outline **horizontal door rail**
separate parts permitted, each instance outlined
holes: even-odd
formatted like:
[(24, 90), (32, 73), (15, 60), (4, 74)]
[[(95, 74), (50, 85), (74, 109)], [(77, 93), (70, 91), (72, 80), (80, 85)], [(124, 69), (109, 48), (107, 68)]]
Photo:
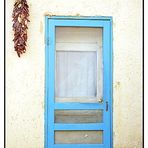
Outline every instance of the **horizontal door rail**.
[(100, 109), (104, 109), (105, 107), (103, 103), (98, 104), (100, 103), (56, 103), (55, 102), (54, 109), (64, 109), (71, 110), (76, 109), (77, 111), (77, 109), (81, 110), (88, 109), (86, 110)]
[(54, 124), (54, 130), (104, 130), (104, 128), (105, 128), (103, 123), (91, 123), (89, 124)]
[(54, 26), (72, 26), (77, 27), (75, 26), (87, 27), (91, 27), (89, 26), (94, 27), (104, 27), (107, 23), (111, 23), (110, 22), (106, 22), (102, 20), (98, 22), (97, 20), (91, 20), (93, 21), (87, 20), (76, 20), (78, 21), (72, 20), (50, 20), (50, 23), (53, 23)]
[(54, 144), (54, 146), (52, 147), (57, 148), (105, 148), (104, 144)]

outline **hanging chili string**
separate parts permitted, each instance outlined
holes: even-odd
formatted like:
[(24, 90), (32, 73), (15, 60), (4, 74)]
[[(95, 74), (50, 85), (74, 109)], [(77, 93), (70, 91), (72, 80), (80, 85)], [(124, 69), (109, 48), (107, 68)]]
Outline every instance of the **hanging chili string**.
[(27, 31), (28, 27), (27, 26), (29, 21), (28, 16), (29, 18), (29, 7), (26, 0), (17, 0), (14, 5), (13, 13), (12, 15), (13, 21), (12, 19), (13, 23), (14, 39), (13, 38), (14, 43), (14, 47), (16, 52), (17, 52), (17, 53), (20, 58), (20, 55), (26, 52), (26, 48), (27, 36)]

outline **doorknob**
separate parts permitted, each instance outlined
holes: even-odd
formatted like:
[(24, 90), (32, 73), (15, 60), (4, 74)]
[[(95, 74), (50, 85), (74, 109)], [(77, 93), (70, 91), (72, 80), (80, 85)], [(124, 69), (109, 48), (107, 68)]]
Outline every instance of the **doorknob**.
[(98, 102), (101, 103), (103, 103), (103, 98), (98, 98)]

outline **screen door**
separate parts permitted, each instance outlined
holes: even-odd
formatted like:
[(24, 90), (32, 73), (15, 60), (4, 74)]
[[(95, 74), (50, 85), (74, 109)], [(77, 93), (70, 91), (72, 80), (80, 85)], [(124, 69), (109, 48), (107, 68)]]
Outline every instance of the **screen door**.
[(112, 71), (111, 30), (111, 20), (83, 17), (85, 18), (74, 18), (52, 17), (50, 18), (46, 18), (46, 56), (46, 93), (45, 126), (45, 148), (71, 148), (75, 147), (84, 148), (112, 148)]

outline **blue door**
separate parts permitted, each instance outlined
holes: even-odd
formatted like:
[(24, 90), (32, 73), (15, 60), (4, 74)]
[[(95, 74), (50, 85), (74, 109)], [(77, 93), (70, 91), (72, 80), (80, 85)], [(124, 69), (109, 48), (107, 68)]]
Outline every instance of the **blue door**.
[(45, 56), (46, 60), (45, 62), (46, 66), (45, 105), (45, 148), (75, 148), (73, 147), (82, 148), (113, 148), (112, 129), (112, 17), (63, 17), (54, 16), (50, 17), (46, 16), (45, 20), (46, 26), (46, 51)]

